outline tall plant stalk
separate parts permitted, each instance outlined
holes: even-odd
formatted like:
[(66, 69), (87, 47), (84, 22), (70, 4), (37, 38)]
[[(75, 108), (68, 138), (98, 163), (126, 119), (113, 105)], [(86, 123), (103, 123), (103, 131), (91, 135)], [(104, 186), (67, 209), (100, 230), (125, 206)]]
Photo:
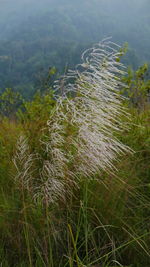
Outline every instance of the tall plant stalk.
[(83, 53), (82, 58), (83, 63), (77, 66), (74, 71), (70, 71), (55, 83), (55, 90), (56, 104), (52, 114), (47, 122), (47, 128), (48, 132), (45, 138), (41, 139), (42, 145), (45, 152), (45, 159), (40, 158), (43, 166), (39, 171), (38, 185), (34, 181), (34, 199), (41, 199), (45, 202), (54, 203), (59, 199), (65, 200), (72, 192), (72, 188), (78, 185), (78, 179), (83, 178), (87, 179), (93, 177), (103, 171), (115, 171), (114, 162), (120, 154), (129, 151), (128, 147), (118, 141), (115, 134), (126, 127), (122, 122), (122, 117), (127, 115), (122, 103), (122, 96), (118, 93), (122, 85), (120, 77), (124, 72), (124, 66), (117, 60), (120, 55), (118, 46), (107, 39)]

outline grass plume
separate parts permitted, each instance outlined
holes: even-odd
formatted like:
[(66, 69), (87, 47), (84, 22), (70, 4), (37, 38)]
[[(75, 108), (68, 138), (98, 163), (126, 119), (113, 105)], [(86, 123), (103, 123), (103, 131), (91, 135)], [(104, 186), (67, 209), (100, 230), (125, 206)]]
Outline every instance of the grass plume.
[[(124, 66), (117, 60), (120, 54), (118, 46), (107, 39), (84, 52), (82, 56), (82, 64), (78, 65), (74, 71), (70, 71), (55, 83), (55, 96), (57, 100), (52, 114), (47, 122), (48, 133), (46, 139), (42, 143), (46, 156), (46, 160), (43, 160), (42, 167), (39, 172), (40, 182), (38, 186), (35, 186), (36, 190), (35, 198), (41, 197), (42, 199), (46, 198), (46, 202), (54, 202), (62, 195), (64, 199), (65, 192), (70, 194), (73, 187), (78, 184), (78, 179), (82, 177), (89, 178), (103, 171), (115, 171), (114, 161), (122, 153), (129, 151), (128, 147), (118, 141), (116, 137), (116, 132), (123, 130), (125, 127), (122, 121), (122, 117), (126, 115), (126, 111), (122, 104), (122, 96), (118, 93), (122, 84), (120, 77), (124, 74)], [(22, 179), (29, 180), (28, 173), (30, 167), (31, 159), (31, 155), (29, 155), (26, 164), (23, 158), (23, 168), (24, 174), (21, 173)], [(25, 150), (21, 148), (22, 156)], [(25, 142), (23, 141), (22, 146), (25, 147)], [(24, 168), (28, 169), (25, 172)]]

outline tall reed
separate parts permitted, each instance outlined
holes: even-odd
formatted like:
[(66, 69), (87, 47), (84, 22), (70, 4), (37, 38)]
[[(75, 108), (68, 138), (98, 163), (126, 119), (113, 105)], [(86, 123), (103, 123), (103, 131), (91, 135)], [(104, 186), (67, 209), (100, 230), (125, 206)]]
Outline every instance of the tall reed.
[[(119, 93), (119, 90), (122, 85), (120, 77), (124, 72), (124, 67), (118, 60), (120, 53), (117, 45), (106, 39), (83, 53), (82, 58), (82, 64), (78, 65), (74, 71), (70, 71), (55, 83), (55, 90), (56, 104), (52, 114), (47, 123), (48, 134), (41, 140), (45, 154), (45, 160), (41, 159), (43, 165), (39, 172), (40, 174), (40, 181), (38, 187), (34, 181), (34, 199), (42, 198), (47, 202), (55, 202), (57, 198), (61, 198), (65, 199), (68, 194), (71, 194), (72, 188), (78, 184), (78, 179), (84, 177), (85, 179), (90, 178), (102, 171), (109, 171), (113, 172), (115, 170), (114, 161), (121, 153), (129, 151), (129, 148), (117, 140), (115, 133), (124, 129), (124, 125), (121, 118), (127, 114), (122, 104), (122, 97)], [(23, 176), (25, 180), (27, 173), (26, 170)], [(27, 161), (29, 164), (31, 155)]]
[[(120, 77), (124, 72), (124, 68), (118, 61), (119, 47), (107, 40), (87, 51), (82, 55), (83, 63), (56, 82), (55, 93), (56, 104), (50, 110), (48, 123), (43, 127), (47, 114), (40, 117), (38, 111), (34, 120), (34, 112), (28, 121), (21, 125), (17, 124), (15, 130), (9, 131), (2, 124), (0, 133), (1, 141), (0, 181), (1, 185), (0, 204), (0, 236), (1, 244), (0, 257), (6, 266), (53, 266), (66, 267), (129, 266), (133, 263), (135, 267), (143, 266), (148, 267), (150, 258), (149, 251), (149, 168), (146, 170), (149, 160), (149, 129), (148, 110), (141, 114), (133, 113), (130, 109), (130, 115), (133, 122), (131, 126), (132, 131), (126, 131), (126, 111), (122, 104), (123, 98), (119, 95), (121, 85)], [(17, 143), (14, 164), (7, 159), (12, 157), (13, 144), (18, 132), (21, 133)], [(122, 144), (119, 140), (133, 147), (139, 153), (125, 155), (130, 149)], [(39, 109), (44, 109), (46, 105), (42, 105)], [(135, 126), (141, 122), (142, 127)], [(117, 175), (113, 174), (118, 167)], [(14, 171), (15, 179), (11, 176)], [(11, 122), (12, 126), (14, 130), (14, 123)], [(39, 120), (36, 126), (38, 115)]]

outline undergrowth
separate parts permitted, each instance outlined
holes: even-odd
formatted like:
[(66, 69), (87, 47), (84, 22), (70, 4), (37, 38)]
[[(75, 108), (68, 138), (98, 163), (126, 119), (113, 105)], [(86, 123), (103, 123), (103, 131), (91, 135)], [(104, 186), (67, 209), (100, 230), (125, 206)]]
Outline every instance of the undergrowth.
[[(48, 143), (47, 136), (49, 132), (46, 123), (56, 109), (54, 98), (50, 95), (42, 99), (38, 96), (30, 103), (26, 104), (26, 111), (18, 113), (18, 119), (1, 118), (0, 127), (0, 264), (5, 267), (10, 266), (21, 267), (30, 266), (70, 267), (115, 267), (120, 266), (127, 267), (150, 267), (150, 234), (149, 230), (150, 202), (150, 185), (149, 181), (150, 173), (149, 161), (150, 157), (150, 107), (148, 103), (141, 110), (125, 100), (124, 104), (128, 110), (130, 121), (130, 129), (124, 128), (115, 135), (118, 141), (130, 147), (134, 152), (118, 155), (118, 161), (114, 163), (116, 171), (103, 171), (93, 173), (89, 179), (85, 179), (85, 173), (81, 173), (76, 183), (69, 181), (69, 195), (68, 191), (68, 181), (55, 199), (51, 184), (51, 191), (43, 191), (50, 197), (34, 198), (35, 190), (41, 188), (41, 179), (47, 179), (47, 166), (44, 162), (50, 160), (42, 146)], [(67, 130), (67, 136), (76, 137), (76, 128), (70, 129), (65, 126)], [(75, 172), (74, 163), (67, 165), (66, 179), (68, 179), (68, 169)], [(122, 123), (126, 125), (129, 121), (122, 114)], [(17, 144), (21, 137), (21, 146), (16, 154)], [(25, 174), (24, 166), (27, 166)], [(56, 189), (58, 185), (53, 183)]]

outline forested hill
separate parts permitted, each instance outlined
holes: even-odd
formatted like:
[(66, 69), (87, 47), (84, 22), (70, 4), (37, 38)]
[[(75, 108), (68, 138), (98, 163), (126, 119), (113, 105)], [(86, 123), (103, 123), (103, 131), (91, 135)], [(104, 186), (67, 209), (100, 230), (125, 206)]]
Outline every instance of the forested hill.
[(35, 89), (42, 81), (45, 76), (47, 71), (50, 67), (54, 66), (58, 69), (58, 73), (63, 71), (68, 67), (72, 67), (79, 62), (81, 52), (92, 44), (108, 36), (112, 36), (114, 41), (122, 45), (123, 43), (128, 42), (130, 49), (128, 55), (124, 60), (127, 65), (131, 64), (135, 67), (146, 61), (150, 61), (150, 55), (149, 51), (150, 43), (150, 4), (148, 0), (79, 0), (42, 0), (38, 1), (32, 0), (0, 0), (0, 86), (1, 90), (7, 87), (12, 87), (20, 91), (26, 96), (31, 96)]

